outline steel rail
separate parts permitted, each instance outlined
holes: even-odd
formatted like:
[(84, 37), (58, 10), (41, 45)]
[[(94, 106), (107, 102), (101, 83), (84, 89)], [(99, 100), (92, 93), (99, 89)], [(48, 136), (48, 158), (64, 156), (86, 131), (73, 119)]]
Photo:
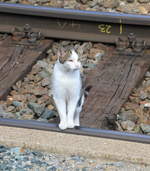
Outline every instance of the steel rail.
[(89, 128), (81, 127), (78, 129), (68, 129), (64, 131), (62, 131), (58, 128), (57, 124), (55, 124), (43, 122), (31, 120), (20, 120), (12, 119), (0, 118), (0, 125), (2, 126), (17, 127), (22, 128), (35, 129), (47, 131), (52, 131), (64, 133), (80, 135), (97, 137), (113, 139), (129, 141), (135, 142), (142, 143), (150, 144), (150, 136), (139, 134), (130, 133), (124, 132), (115, 131), (98, 129), (94, 128)]
[(126, 14), (122, 13), (106, 12), (87, 11), (71, 9), (57, 8), (48, 7), (42, 6), (37, 6), (18, 4), (4, 3), (0, 3), (0, 12), (6, 12), (14, 14), (32, 15), (37, 16), (49, 17), (58, 18), (71, 19), (88, 21), (92, 21), (116, 23), (120, 23), (120, 19), (121, 20), (123, 24), (127, 24), (144, 25), (150, 25), (150, 16), (146, 15)]
[(150, 24), (150, 16), (142, 15), (129, 14), (115, 13), (102, 12), (84, 11), (70, 9), (54, 8), (18, 4), (0, 3), (0, 32), (6, 32), (11, 33), (14, 27), (23, 27), (26, 23), (32, 26), (33, 31), (38, 31), (42, 32), (45, 37), (55, 38), (68, 39), (88, 41), (102, 42), (111, 43), (115, 43), (118, 37), (127, 37), (130, 33), (134, 33), (138, 39), (144, 39), (150, 46), (150, 38), (149, 40), (150, 30), (149, 28)]

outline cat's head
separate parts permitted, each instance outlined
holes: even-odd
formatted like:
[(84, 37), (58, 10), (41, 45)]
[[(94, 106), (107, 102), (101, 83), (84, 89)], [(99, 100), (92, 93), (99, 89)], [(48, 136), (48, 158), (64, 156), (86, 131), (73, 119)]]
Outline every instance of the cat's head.
[(76, 50), (72, 50), (69, 56), (68, 54), (67, 57), (64, 59), (63, 60), (59, 59), (60, 62), (62, 63), (66, 70), (70, 71), (79, 70), (81, 69), (81, 64), (79, 60), (78, 61), (79, 57), (78, 54), (74, 51)]

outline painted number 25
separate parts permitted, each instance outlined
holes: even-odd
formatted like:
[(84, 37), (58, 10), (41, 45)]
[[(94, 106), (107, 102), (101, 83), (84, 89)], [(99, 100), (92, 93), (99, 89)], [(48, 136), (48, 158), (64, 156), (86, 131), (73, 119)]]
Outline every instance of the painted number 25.
[(98, 27), (99, 31), (103, 33), (110, 34), (111, 32), (111, 30), (112, 26), (107, 24), (102, 24), (98, 25)]

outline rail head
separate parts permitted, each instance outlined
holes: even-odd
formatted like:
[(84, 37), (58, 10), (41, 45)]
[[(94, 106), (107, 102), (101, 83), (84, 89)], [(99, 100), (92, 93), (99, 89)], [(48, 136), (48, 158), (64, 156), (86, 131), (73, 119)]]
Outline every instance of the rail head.
[(67, 19), (80, 20), (97, 22), (116, 23), (128, 24), (137, 25), (142, 25), (149, 26), (150, 24), (150, 17), (149, 15), (145, 15), (127, 14), (122, 13), (106, 12), (101, 12), (87, 11), (71, 9), (56, 8), (40, 6), (36, 6), (20, 4), (4, 3), (1, 2), (0, 5), (0, 13), (8, 13), (26, 15), (39, 16), (57, 18)]
[(68, 129), (64, 131), (62, 131), (58, 128), (57, 124), (55, 124), (43, 122), (32, 120), (20, 120), (14, 119), (0, 118), (0, 126), (18, 127), (21, 128), (35, 129), (40, 130), (57, 132), (69, 134), (73, 134), (80, 135), (97, 137), (104, 138), (120, 140), (136, 142), (141, 143), (150, 144), (150, 136), (139, 134), (138, 134), (123, 132), (109, 130), (105, 130), (93, 128), (89, 128), (81, 127), (78, 129)]

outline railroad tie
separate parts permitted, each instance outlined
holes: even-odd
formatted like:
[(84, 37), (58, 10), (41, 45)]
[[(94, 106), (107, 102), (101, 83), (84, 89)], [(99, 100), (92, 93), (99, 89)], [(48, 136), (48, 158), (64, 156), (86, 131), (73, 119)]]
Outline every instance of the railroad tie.
[(111, 129), (115, 129), (116, 114), (118, 113), (121, 107), (126, 101), (131, 92), (138, 84), (144, 76), (144, 75), (149, 68), (150, 64), (150, 56), (146, 52), (142, 56), (138, 55), (119, 54), (114, 51), (112, 54), (112, 49), (110, 49), (111, 54), (107, 54), (103, 59), (103, 61), (100, 61), (96, 68), (91, 72), (87, 73), (86, 86), (91, 88), (87, 98), (85, 102), (83, 110), (81, 114), (81, 125), (83, 126), (95, 128)]
[(19, 47), (13, 40), (12, 42), (12, 38), (10, 36), (5, 39), (6, 40), (1, 40), (0, 43), (0, 99), (5, 98), (8, 93), (12, 85), (16, 83), (19, 79), (23, 79), (24, 75), (28, 73), (35, 62), (39, 59), (45, 57), (47, 49), (51, 46), (52, 42), (52, 40), (42, 40), (38, 41), (38, 43), (32, 47), (31, 45), (20, 44)]

